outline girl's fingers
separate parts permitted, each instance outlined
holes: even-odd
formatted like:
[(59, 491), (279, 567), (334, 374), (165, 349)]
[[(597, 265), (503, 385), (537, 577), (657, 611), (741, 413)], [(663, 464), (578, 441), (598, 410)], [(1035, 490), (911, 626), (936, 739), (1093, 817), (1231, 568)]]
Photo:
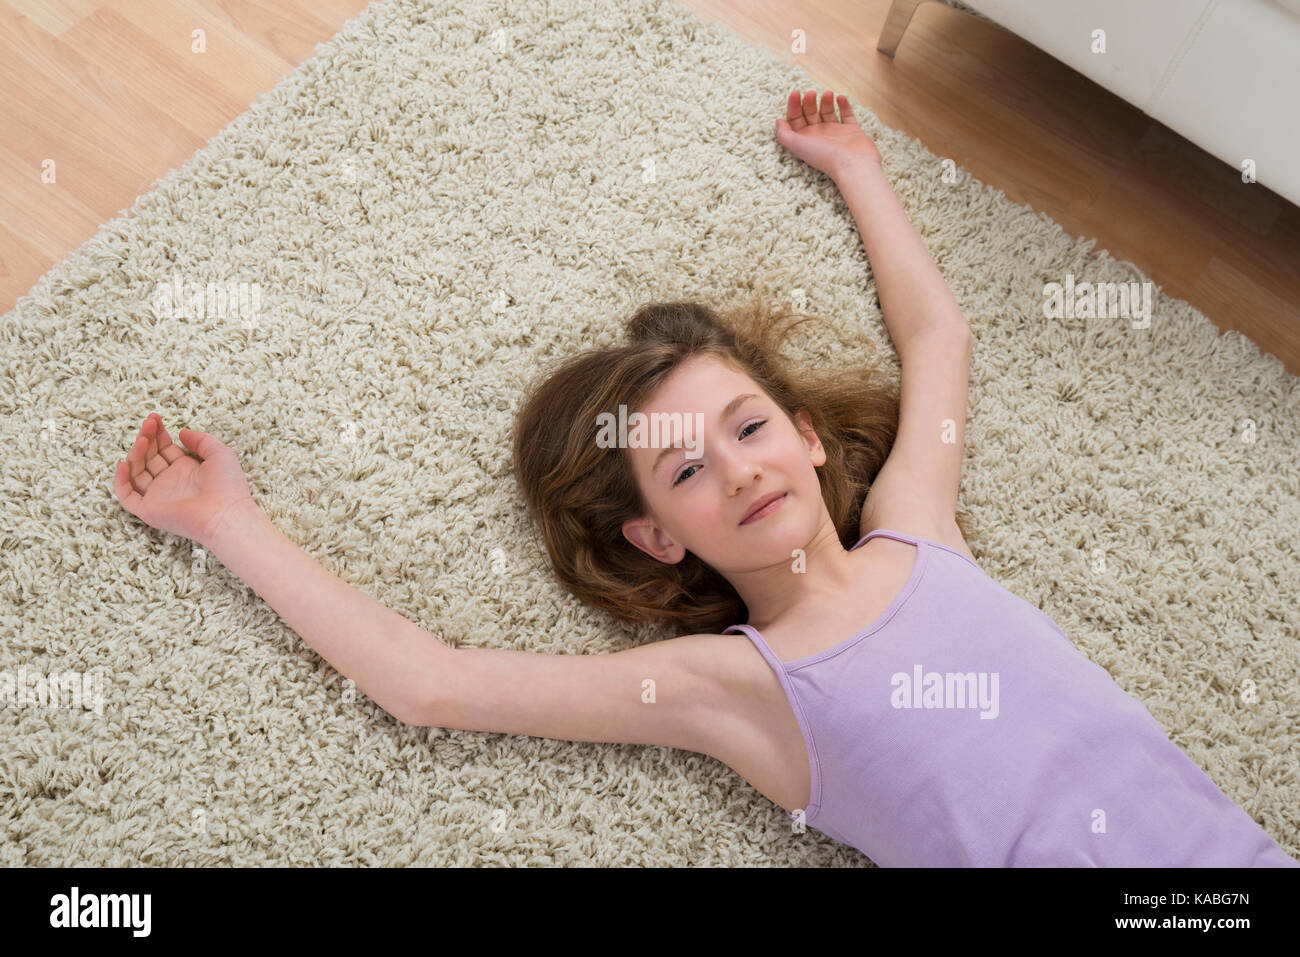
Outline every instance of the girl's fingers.
[(156, 424), (152, 413), (143, 422), (141, 428), (141, 434), (145, 436), (148, 442), (145, 457), (146, 465), (150, 459), (157, 454), (156, 433)]
[(804, 95), (802, 101), (802, 111), (805, 122), (810, 125), (821, 122), (818, 112), (817, 97), (816, 91), (807, 91)]
[(141, 494), (145, 492), (152, 481), (152, 475), (145, 466), (145, 456), (148, 446), (147, 438), (142, 434), (137, 437), (127, 457), (130, 482), (133, 488)]
[(835, 111), (835, 96), (833, 91), (828, 90), (823, 93), (821, 102), (820, 119), (821, 122), (832, 123), (838, 122)]
[(157, 441), (158, 453), (168, 465), (185, 455), (181, 449), (177, 447), (170, 437), (165, 428), (160, 417), (157, 417), (156, 423), (157, 429)]
[[(823, 92), (819, 108), (817, 91), (807, 91), (801, 94), (798, 90), (790, 92), (787, 103), (787, 121), (793, 131), (799, 131), (808, 125), (819, 123), (831, 123), (842, 122), (856, 124), (856, 119), (846, 95), (837, 95), (829, 90)], [(835, 108), (837, 101), (840, 107), (840, 114), (837, 120)]]
[(839, 101), (840, 111), (843, 122), (857, 125), (857, 121), (850, 105), (847, 95), (839, 95)]
[(144, 467), (154, 479), (166, 469), (168, 462), (159, 455), (159, 448), (157, 438), (157, 432), (160, 422), (152, 415), (142, 425), (141, 434), (147, 439), (147, 443), (143, 458)]
[[(182, 429), (180, 436), (184, 445), (195, 454), (201, 462), (213, 456), (230, 451), (227, 446), (210, 434), (191, 429)], [(189, 438), (185, 438), (185, 433), (189, 433)]]
[(141, 497), (139, 492), (133, 485), (131, 481), (130, 465), (125, 461), (121, 461), (117, 464), (114, 479), (114, 490), (120, 502), (135, 515)]
[(803, 114), (802, 101), (802, 96), (798, 90), (790, 92), (787, 103), (787, 122), (793, 130), (797, 131), (803, 128), (806, 124)]

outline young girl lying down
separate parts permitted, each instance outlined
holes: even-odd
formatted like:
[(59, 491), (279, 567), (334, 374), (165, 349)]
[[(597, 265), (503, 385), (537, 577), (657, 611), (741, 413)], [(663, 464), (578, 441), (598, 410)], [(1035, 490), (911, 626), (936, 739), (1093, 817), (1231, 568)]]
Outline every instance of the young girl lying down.
[[(573, 356), (529, 390), (518, 416), (514, 441), (516, 475), (561, 583), (578, 598), (627, 622), (657, 621), (685, 634), (605, 656), (454, 648), (332, 575), (280, 533), (254, 503), (234, 451), (209, 434), (183, 428), (175, 445), (155, 413), (148, 418), (114, 481), (123, 508), (150, 525), (198, 541), (245, 581), (330, 663), (400, 721), (455, 729), (674, 747), (715, 757), (799, 821), (860, 850), (881, 866), (1300, 866), (1171, 741), (1145, 707), (1079, 651), (1049, 617), (984, 574), (967, 545), (956, 516), (972, 335), (953, 297), (883, 174), (878, 150), (857, 123), (846, 97), (795, 91), (775, 132), (782, 147), (835, 181), (857, 221), (877, 282), (882, 311), (902, 364), (901, 393), (872, 382), (871, 374), (790, 372), (778, 358), (777, 316), (760, 308), (726, 318), (694, 302), (649, 303), (629, 319), (626, 344)], [(635, 412), (670, 429), (637, 430)], [(615, 419), (624, 425), (619, 442), (608, 442)]]

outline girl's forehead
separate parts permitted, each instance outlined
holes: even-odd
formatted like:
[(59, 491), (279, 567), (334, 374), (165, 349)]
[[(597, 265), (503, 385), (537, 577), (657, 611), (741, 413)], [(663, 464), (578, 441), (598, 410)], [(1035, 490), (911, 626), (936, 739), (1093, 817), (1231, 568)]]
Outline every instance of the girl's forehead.
[[(664, 405), (690, 405), (692, 411), (708, 411), (705, 407), (717, 396), (742, 391), (762, 394), (762, 390), (746, 375), (714, 355), (689, 358), (676, 368), (646, 402), (646, 410), (657, 409)], [(662, 411), (683, 411), (675, 408)]]

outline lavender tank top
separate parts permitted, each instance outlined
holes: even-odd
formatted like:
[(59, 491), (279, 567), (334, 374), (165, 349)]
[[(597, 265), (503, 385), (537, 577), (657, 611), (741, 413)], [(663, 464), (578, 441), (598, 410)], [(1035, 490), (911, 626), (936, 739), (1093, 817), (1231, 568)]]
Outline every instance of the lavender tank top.
[(802, 811), (806, 825), (861, 851), (881, 867), (1209, 867), (1300, 866), (1172, 741), (1142, 703), (1118, 686), (1107, 671), (1080, 652), (1049, 616), (994, 581), (968, 557), (943, 544), (878, 528), (852, 547), (880, 535), (917, 546), (911, 578), (880, 617), (861, 632), (820, 653), (782, 663), (758, 631), (745, 623), (724, 630), (745, 632), (776, 673), (805, 738), (811, 775), (810, 804)]

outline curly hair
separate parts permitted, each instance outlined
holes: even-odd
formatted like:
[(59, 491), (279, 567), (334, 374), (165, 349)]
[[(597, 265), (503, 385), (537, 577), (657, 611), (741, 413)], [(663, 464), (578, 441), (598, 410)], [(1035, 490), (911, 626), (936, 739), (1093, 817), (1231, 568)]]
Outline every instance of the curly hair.
[(585, 351), (562, 360), (557, 369), (543, 372), (527, 391), (516, 417), (513, 441), (515, 473), (532, 520), (537, 522), (556, 575), (570, 594), (628, 623), (652, 622), (697, 633), (717, 632), (748, 617), (747, 608), (728, 580), (689, 551), (677, 564), (662, 563), (631, 544), (621, 532), (625, 521), (649, 514), (627, 448), (604, 448), (597, 440), (598, 416), (622, 405), (634, 411), (689, 357), (708, 354), (721, 358), (756, 382), (793, 422), (794, 413), (806, 409), (827, 457), (817, 473), (826, 508), (846, 549), (856, 542), (865, 496), (887, 457), (898, 431), (899, 389), (871, 367), (845, 367), (832, 371), (791, 373), (776, 351), (790, 328), (820, 317), (770, 309), (762, 300), (739, 307), (723, 317), (706, 305), (688, 300), (644, 304), (625, 324), (625, 345)]

